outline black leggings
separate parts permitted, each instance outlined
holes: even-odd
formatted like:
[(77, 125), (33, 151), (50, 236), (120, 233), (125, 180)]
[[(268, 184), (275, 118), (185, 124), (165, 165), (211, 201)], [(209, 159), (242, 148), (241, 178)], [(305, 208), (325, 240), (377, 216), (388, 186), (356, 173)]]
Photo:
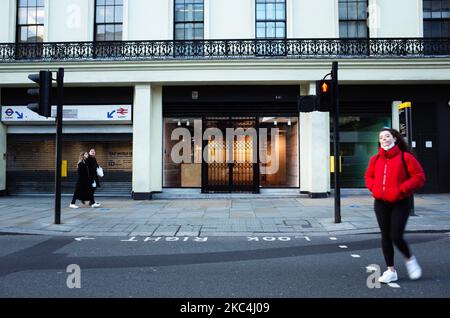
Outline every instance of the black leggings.
[(75, 192), (72, 198), (71, 204), (75, 204), (76, 202), (76, 194)]
[(93, 205), (95, 203), (94, 194), (96, 190), (96, 188), (91, 188), (90, 192), (90, 196), (89, 205)]
[(410, 211), (409, 197), (405, 199), (395, 203), (391, 203), (376, 199), (374, 205), (375, 213), (381, 231), (382, 239), (382, 248), (385, 260), (388, 267), (394, 266), (394, 251), (393, 242), (404, 256), (409, 259), (411, 256), (410, 250), (403, 237), (404, 232)]

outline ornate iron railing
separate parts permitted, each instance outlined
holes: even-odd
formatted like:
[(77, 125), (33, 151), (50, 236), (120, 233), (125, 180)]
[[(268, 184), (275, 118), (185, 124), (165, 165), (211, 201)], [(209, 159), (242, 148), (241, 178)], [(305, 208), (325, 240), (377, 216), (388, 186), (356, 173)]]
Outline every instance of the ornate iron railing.
[(292, 58), (296, 59), (309, 58), (417, 58), (450, 56), (450, 38), (378, 38), (376, 39), (282, 39), (232, 40), (152, 41), (84, 42), (14, 43), (0, 44), (0, 62), (7, 63), (35, 61), (108, 60), (157, 60), (180, 59), (235, 59), (258, 58)]

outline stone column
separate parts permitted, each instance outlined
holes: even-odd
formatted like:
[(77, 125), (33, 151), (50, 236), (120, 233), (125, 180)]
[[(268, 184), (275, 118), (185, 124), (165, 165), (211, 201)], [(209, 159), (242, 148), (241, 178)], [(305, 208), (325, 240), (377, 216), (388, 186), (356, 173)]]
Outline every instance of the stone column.
[(150, 131), (151, 142), (150, 163), (150, 176), (151, 192), (162, 192), (163, 162), (163, 127), (162, 104), (162, 86), (152, 86), (151, 120)]
[[(330, 190), (330, 116), (328, 112), (313, 112), (309, 113), (300, 113), (300, 189), (301, 193), (309, 194), (311, 198), (327, 197)], [(300, 86), (301, 95), (315, 95), (315, 83), (311, 82)]]
[(132, 197), (136, 200), (140, 200), (151, 199), (152, 186), (151, 185), (151, 153), (152, 149), (151, 136), (152, 112), (151, 110), (152, 98), (152, 88), (150, 84), (137, 84), (134, 89), (133, 114), (133, 155), (132, 188)]
[(399, 101), (393, 101), (392, 104), (392, 119), (391, 117), (392, 123), (392, 128), (398, 130), (399, 130), (399, 115), (398, 106), (403, 102)]

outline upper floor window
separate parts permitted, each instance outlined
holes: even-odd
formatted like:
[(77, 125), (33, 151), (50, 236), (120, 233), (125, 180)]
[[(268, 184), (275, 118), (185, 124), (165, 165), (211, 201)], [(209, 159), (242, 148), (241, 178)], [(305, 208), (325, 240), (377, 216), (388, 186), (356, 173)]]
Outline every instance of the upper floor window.
[(424, 29), (424, 37), (450, 37), (450, 0), (424, 0), (423, 3)]
[(96, 0), (95, 13), (95, 41), (107, 41), (122, 40), (123, 14), (123, 0)]
[(175, 0), (175, 4), (174, 8), (175, 12), (174, 27), (175, 40), (186, 40), (203, 39), (204, 35), (204, 0)]
[(367, 24), (368, 12), (368, 0), (339, 0), (339, 38), (365, 38), (369, 36), (368, 28)]
[(286, 0), (256, 0), (256, 38), (286, 38)]
[(17, 42), (43, 42), (44, 38), (44, 0), (20, 0), (16, 3), (18, 4), (17, 17), (17, 27), (16, 38)]

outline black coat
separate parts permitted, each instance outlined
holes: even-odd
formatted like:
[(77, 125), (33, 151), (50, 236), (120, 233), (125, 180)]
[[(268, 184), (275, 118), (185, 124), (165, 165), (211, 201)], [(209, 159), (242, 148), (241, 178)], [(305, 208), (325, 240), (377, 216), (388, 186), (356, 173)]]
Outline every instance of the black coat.
[(78, 177), (75, 190), (75, 199), (77, 199), (83, 201), (87, 201), (91, 199), (92, 195), (92, 184), (94, 179), (90, 175), (88, 167), (85, 161), (81, 161), (78, 165)]
[(97, 187), (100, 187), (99, 176), (98, 178), (97, 171), (96, 171), (99, 166), (97, 162), (96, 158), (89, 155), (90, 156), (86, 159), (86, 163), (89, 168), (90, 177), (91, 176), (92, 176), (96, 183)]

